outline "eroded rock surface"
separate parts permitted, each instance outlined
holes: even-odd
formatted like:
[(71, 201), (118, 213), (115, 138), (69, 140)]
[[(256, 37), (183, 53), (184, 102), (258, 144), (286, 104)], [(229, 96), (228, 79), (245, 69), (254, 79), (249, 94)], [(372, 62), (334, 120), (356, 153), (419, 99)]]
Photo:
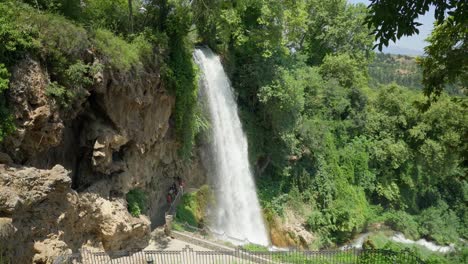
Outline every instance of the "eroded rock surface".
[(108, 250), (118, 250), (128, 246), (137, 247), (142, 247), (146, 246), (150, 232), (150, 220), (144, 216), (137, 218), (131, 216), (127, 211), (125, 201), (121, 199), (110, 200), (99, 196), (93, 193), (78, 193), (71, 189), (71, 181), (68, 171), (58, 164), (50, 170), (43, 170), (26, 167), (10, 167), (0, 164), (0, 184), (3, 188), (0, 194), (0, 214), (2, 218), (0, 229), (5, 230), (2, 234), (2, 244), (12, 255), (14, 260), (18, 263), (50, 263), (55, 256), (68, 250), (76, 250), (83, 246), (88, 244)]
[(37, 61), (27, 58), (14, 67), (11, 84), (8, 94), (8, 100), (15, 118), (16, 132), (5, 140), (5, 150), (14, 158), (21, 161), (34, 154), (43, 151), (52, 146), (57, 146), (61, 141), (62, 130), (64, 127), (62, 119), (60, 117), (59, 113), (46, 95), (46, 88), (49, 83), (47, 74)]
[[(190, 161), (182, 161), (177, 154), (179, 144), (174, 135), (171, 123), (175, 100), (161, 85), (158, 67), (122, 74), (117, 74), (108, 69), (95, 74), (93, 86), (81, 92), (71, 108), (65, 109), (47, 95), (46, 90), (51, 82), (47, 72), (41, 64), (33, 59), (27, 58), (14, 67), (8, 98), (15, 115), (16, 131), (0, 145), (0, 245), (8, 249), (7, 253), (18, 263), (51, 263), (53, 258), (63, 252), (76, 251), (85, 245), (110, 250), (137, 248), (146, 246), (151, 226), (155, 227), (164, 224), (164, 214), (168, 206), (165, 197), (169, 187), (177, 177), (183, 178), (189, 187), (196, 187), (206, 183), (205, 174), (200, 158), (196, 156)], [(140, 217), (133, 217), (128, 213), (125, 196), (131, 190), (137, 188), (148, 194), (147, 206)], [(89, 62), (98, 63), (98, 59), (90, 52)]]

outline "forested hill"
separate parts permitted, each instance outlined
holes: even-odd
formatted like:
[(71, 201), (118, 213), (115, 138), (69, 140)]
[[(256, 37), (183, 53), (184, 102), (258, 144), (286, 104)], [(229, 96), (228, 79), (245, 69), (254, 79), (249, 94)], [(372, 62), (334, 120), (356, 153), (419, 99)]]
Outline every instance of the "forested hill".
[(386, 54), (377, 52), (375, 57), (369, 67), (370, 86), (376, 87), (379, 85), (385, 85), (394, 82), (399, 85), (404, 86), (408, 88), (420, 90), (423, 88), (422, 81), (422, 71), (420, 67), (416, 62), (416, 58), (411, 56)]
[[(382, 53), (375, 53), (375, 57), (369, 65), (369, 86), (376, 88), (380, 85), (387, 85), (393, 83), (412, 89), (419, 90), (423, 90), (422, 75), (423, 72), (421, 67), (417, 62), (418, 58), (414, 56), (388, 54)], [(447, 84), (445, 87), (446, 92), (453, 95), (460, 95), (463, 93), (461, 84)]]
[[(238, 111), (248, 140), (250, 165), (255, 175), (257, 191), (272, 242), (276, 245), (317, 249), (334, 248), (349, 242), (362, 232), (375, 231), (365, 246), (400, 250), (407, 246), (390, 241), (387, 234), (397, 231), (414, 240), (424, 238), (441, 245), (454, 244), (455, 252), (444, 255), (414, 248), (415, 253), (432, 263), (466, 263), (468, 232), (468, 103), (465, 92), (468, 86), (467, 7), (464, 1), (373, 1), (371, 6), (349, 4), (346, 0), (291, 0), (2, 0), (0, 4), (0, 157), (2, 163), (13, 163), (15, 168), (41, 168), (40, 174), (48, 175), (55, 161), (70, 170), (71, 180), (63, 169), (63, 185), (71, 185), (75, 192), (62, 187), (52, 204), (56, 214), (28, 214), (49, 204), (42, 198), (21, 203), (0, 193), (0, 217), (9, 218), (0, 224), (9, 228), (10, 240), (0, 240), (0, 254), (28, 254), (28, 260), (39, 254), (52, 254), (47, 245), (56, 250), (78, 249), (82, 243), (103, 244), (106, 249), (120, 249), (131, 245), (126, 239), (145, 236), (150, 224), (138, 214), (162, 216), (167, 188), (175, 176), (199, 177), (192, 182), (202, 183), (199, 151), (209, 134), (210, 125), (202, 103), (198, 100), (199, 72), (192, 58), (195, 45), (206, 45), (219, 55), (237, 96)], [(374, 54), (374, 42), (381, 46), (393, 39), (417, 33), (415, 18), (428, 10), (431, 3), (437, 7), (437, 24), (429, 40), (426, 55), (418, 60), (419, 69), (411, 57)], [(202, 226), (210, 220), (204, 216), (207, 200), (198, 204), (188, 197), (183, 208), (194, 225)], [(73, 220), (62, 221), (56, 229), (55, 218), (63, 219), (59, 208), (71, 210), (68, 215), (87, 215), (89, 226)], [(66, 204), (65, 192), (84, 198), (81, 207)], [(113, 205), (100, 211), (110, 215), (93, 218), (98, 212), (95, 202)], [(118, 225), (112, 222), (106, 230), (95, 226), (113, 220), (122, 222)], [(31, 187), (17, 180), (19, 194)], [(97, 191), (80, 193), (91, 185), (101, 191), (96, 199)], [(121, 217), (111, 216), (109, 208), (119, 208)], [(49, 229), (31, 228), (32, 218), (35, 225), (48, 225)], [(449, 85), (458, 85), (460, 92), (450, 92)], [(9, 227), (20, 221), (24, 228)], [(1, 182), (17, 179), (12, 176)], [(4, 207), (3, 201), (13, 201)]]

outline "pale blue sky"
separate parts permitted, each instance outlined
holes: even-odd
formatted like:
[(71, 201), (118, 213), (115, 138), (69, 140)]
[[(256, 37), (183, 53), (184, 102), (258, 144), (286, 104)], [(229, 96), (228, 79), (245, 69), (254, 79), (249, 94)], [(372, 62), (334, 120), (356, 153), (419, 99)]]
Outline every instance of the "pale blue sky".
[[(412, 49), (416, 53), (423, 54), (423, 49), (428, 43), (424, 41), (430, 34), (433, 28), (433, 24), (435, 20), (434, 17), (434, 9), (435, 8), (431, 7), (428, 13), (421, 17), (419, 17), (418, 22), (424, 24), (418, 28), (421, 32), (417, 35), (415, 35), (408, 37), (403, 37), (395, 43), (391, 42), (388, 46), (390, 47), (383, 50), (388, 52), (393, 53), (397, 50), (407, 50), (410, 54)], [(363, 3), (368, 5), (370, 1), (366, 0), (348, 0), (348, 2), (353, 3)]]

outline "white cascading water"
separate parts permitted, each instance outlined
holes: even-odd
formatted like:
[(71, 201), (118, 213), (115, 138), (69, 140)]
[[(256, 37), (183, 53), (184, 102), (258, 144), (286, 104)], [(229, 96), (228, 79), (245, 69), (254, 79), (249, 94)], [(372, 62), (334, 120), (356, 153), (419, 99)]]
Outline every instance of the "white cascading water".
[(211, 173), (214, 178), (215, 205), (212, 211), (212, 218), (211, 228), (218, 232), (224, 232), (227, 236), (243, 240), (246, 239), (251, 243), (266, 245), (270, 244), (256, 193), (256, 189), (249, 163), (247, 139), (242, 129), (232, 88), (218, 56), (207, 48), (195, 49), (194, 57), (201, 70), (201, 85), (208, 104), (211, 120), (211, 126), (213, 138), (210, 143), (213, 156), (213, 163), (214, 167)]

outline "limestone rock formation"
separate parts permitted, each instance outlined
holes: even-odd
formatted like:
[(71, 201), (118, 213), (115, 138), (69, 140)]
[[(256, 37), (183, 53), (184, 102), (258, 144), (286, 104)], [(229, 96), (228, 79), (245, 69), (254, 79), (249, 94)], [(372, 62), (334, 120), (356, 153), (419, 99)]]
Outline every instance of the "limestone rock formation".
[[(144, 247), (148, 241), (149, 228), (164, 225), (164, 215), (167, 205), (165, 197), (168, 189), (176, 177), (182, 177), (189, 187), (196, 187), (206, 183), (204, 169), (199, 157), (195, 155), (191, 161), (182, 161), (177, 154), (179, 144), (175, 138), (171, 121), (175, 98), (165, 90), (161, 83), (157, 67), (123, 74), (104, 67), (102, 71), (93, 76), (94, 84), (81, 93), (68, 110), (61, 107), (46, 93), (51, 78), (41, 63), (31, 58), (26, 58), (14, 68), (7, 96), (15, 116), (16, 131), (0, 144), (0, 247), (6, 248), (8, 254), (17, 263), (51, 263), (53, 258), (63, 252), (75, 252), (84, 245), (109, 250), (114, 250)], [(143, 190), (148, 195), (148, 204), (140, 217), (133, 217), (127, 212), (126, 193), (135, 188)], [(88, 63), (99, 63), (97, 56), (88, 51)]]
[[(43, 170), (27, 167), (11, 167), (0, 165), (0, 212), (3, 220), (0, 229), (4, 230), (1, 245), (6, 246), (13, 255), (13, 259), (19, 263), (27, 263), (32, 259), (34, 263), (50, 263), (54, 257), (68, 249), (76, 250), (90, 241), (95, 245), (106, 250), (117, 250), (130, 245), (134, 247), (142, 247), (146, 246), (150, 232), (150, 222), (146, 217), (134, 218), (127, 212), (125, 200), (109, 200), (92, 193), (78, 193), (71, 189), (71, 180), (69, 176), (69, 172), (59, 165), (54, 166), (51, 170)], [(28, 251), (27, 247), (31, 247), (34, 251)]]
[(286, 217), (282, 218), (275, 218), (271, 220), (270, 227), (270, 235), (273, 245), (281, 247), (292, 247), (290, 246), (298, 247), (304, 249), (309, 249), (309, 245), (313, 243), (316, 238), (312, 233), (308, 231), (304, 224), (306, 222), (301, 216), (296, 214), (291, 210), (288, 207), (285, 211)]
[(38, 62), (28, 58), (18, 64), (13, 70), (12, 79), (8, 95), (8, 99), (14, 114), (16, 128), (16, 132), (12, 136), (8, 137), (5, 143), (7, 151), (17, 160), (23, 160), (28, 157), (44, 150), (49, 147), (58, 145), (61, 140), (62, 131), (64, 127), (62, 120), (46, 94), (46, 88), (49, 83), (47, 73), (43, 70)]

